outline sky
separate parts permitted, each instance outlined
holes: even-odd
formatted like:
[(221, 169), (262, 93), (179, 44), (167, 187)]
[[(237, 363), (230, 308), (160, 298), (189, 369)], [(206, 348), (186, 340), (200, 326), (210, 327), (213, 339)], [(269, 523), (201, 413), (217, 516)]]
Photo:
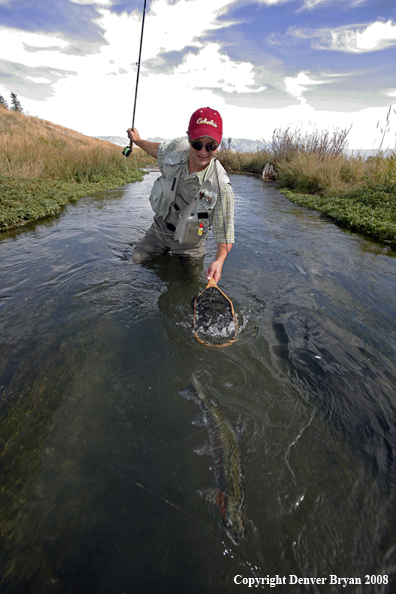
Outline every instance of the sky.
[[(208, 106), (219, 111), (223, 119), (224, 137), (269, 141), (275, 129), (335, 131), (350, 128), (347, 139), (351, 149), (395, 148), (396, 135), (396, 0), (147, 0), (135, 123), (142, 138), (173, 138), (185, 135), (191, 114), (198, 108)], [(126, 130), (132, 123), (144, 0), (0, 0), (0, 93), (10, 104), (10, 91), (16, 93), (25, 112), (90, 136), (126, 136)]]

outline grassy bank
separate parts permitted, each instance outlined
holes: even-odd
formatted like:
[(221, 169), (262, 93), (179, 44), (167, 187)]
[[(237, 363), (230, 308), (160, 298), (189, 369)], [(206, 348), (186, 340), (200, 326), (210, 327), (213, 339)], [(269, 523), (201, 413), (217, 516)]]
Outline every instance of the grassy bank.
[(230, 145), (222, 147), (218, 158), (228, 171), (232, 171), (257, 173), (261, 175), (266, 163), (271, 163), (277, 172), (279, 186), (285, 196), (299, 205), (316, 210), (340, 225), (371, 238), (391, 245), (396, 249), (396, 152), (379, 153), (367, 159), (358, 155), (347, 157), (346, 152), (348, 130), (335, 130), (331, 136), (328, 132), (303, 133), (299, 130), (294, 131), (286, 130), (275, 130), (272, 139), (267, 143), (264, 150), (242, 153), (231, 150)]
[[(380, 153), (368, 159), (358, 155), (346, 157), (348, 129), (336, 130), (331, 134), (325, 131), (304, 132), (300, 129), (276, 129), (264, 149), (250, 152), (239, 152), (232, 150), (232, 140), (223, 143), (218, 155), (220, 161), (228, 171), (261, 174), (266, 164), (270, 163), (276, 170), (281, 191), (291, 200), (303, 206), (317, 210), (337, 223), (374, 239), (387, 242), (396, 248), (396, 153)], [(67, 203), (96, 192), (114, 188), (143, 178), (139, 168), (146, 164), (156, 164), (156, 160), (135, 148), (134, 154), (127, 159), (121, 154), (121, 148), (108, 142), (88, 137), (44, 120), (8, 110), (0, 106), (0, 231), (26, 224), (30, 221), (57, 214)]]
[(138, 149), (134, 148), (134, 154), (127, 159), (121, 154), (122, 148), (108, 142), (88, 137), (58, 125), (0, 107), (0, 231), (14, 228), (35, 220), (59, 213), (67, 203), (96, 192), (115, 188), (129, 182), (141, 180), (144, 173), (137, 168), (156, 161)]

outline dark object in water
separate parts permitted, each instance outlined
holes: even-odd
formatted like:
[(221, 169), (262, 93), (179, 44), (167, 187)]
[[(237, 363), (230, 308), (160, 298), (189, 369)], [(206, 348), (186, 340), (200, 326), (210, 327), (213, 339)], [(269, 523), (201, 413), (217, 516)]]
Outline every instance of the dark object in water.
[(209, 443), (193, 450), (200, 455), (208, 453), (212, 455), (217, 489), (204, 489), (199, 492), (202, 497), (218, 505), (222, 516), (222, 523), (227, 534), (234, 544), (239, 544), (244, 537), (246, 520), (244, 511), (245, 505), (244, 483), (239, 444), (241, 432), (233, 428), (230, 423), (223, 415), (217, 404), (207, 398), (203, 392), (194, 374), (192, 374), (192, 384), (178, 393), (187, 399), (194, 400), (200, 407), (202, 412), (193, 423), (206, 426), (209, 434)]
[(232, 344), (236, 339), (238, 327), (237, 321), (231, 300), (218, 288), (212, 277), (205, 289), (195, 297), (193, 301), (194, 319), (194, 328), (195, 336), (199, 342), (207, 346), (218, 347), (223, 347)]

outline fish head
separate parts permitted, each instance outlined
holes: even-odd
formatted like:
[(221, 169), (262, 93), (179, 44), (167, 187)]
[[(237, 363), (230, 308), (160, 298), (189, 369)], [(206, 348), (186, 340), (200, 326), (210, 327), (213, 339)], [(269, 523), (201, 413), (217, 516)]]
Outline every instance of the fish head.
[(227, 534), (232, 541), (235, 545), (239, 545), (243, 539), (245, 535), (245, 517), (244, 513), (240, 510), (234, 510), (233, 512), (229, 513), (224, 517), (222, 519), (222, 523), (224, 527)]

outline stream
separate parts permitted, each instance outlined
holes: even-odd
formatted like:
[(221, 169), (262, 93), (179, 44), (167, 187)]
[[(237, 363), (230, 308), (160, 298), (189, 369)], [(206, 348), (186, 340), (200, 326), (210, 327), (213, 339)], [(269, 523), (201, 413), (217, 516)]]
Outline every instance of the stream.
[[(231, 175), (235, 196), (236, 242), (225, 263), (219, 287), (232, 300), (238, 319), (238, 339), (228, 347), (211, 349), (194, 339), (191, 301), (206, 285), (205, 272), (217, 249), (211, 235), (208, 240), (204, 265), (187, 266), (170, 254), (141, 266), (130, 259), (132, 250), (153, 219), (147, 196), (159, 172), (149, 171), (143, 181), (85, 198), (69, 206), (58, 216), (0, 236), (0, 485), (0, 591), (5, 594), (79, 593), (112, 594), (217, 594), (269, 590), (281, 593), (389, 593), (396, 592), (396, 420), (396, 258), (391, 249), (341, 229), (318, 214), (289, 202), (273, 185), (250, 175)], [(220, 509), (199, 496), (198, 489), (215, 486), (212, 457), (196, 455), (193, 449), (207, 440), (207, 430), (191, 424), (199, 411), (197, 405), (182, 398), (178, 392), (190, 384), (194, 372), (205, 394), (216, 402), (227, 420), (244, 426), (240, 447), (246, 494), (246, 536), (236, 547), (220, 525)]]

